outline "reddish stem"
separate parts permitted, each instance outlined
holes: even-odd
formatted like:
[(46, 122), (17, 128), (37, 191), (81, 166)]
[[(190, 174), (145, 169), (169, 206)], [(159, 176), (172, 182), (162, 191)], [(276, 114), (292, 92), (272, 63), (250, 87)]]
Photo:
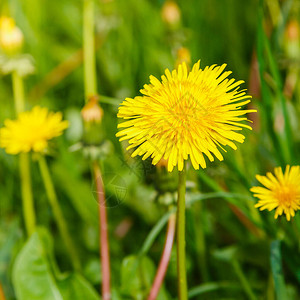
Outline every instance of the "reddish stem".
[(153, 284), (150, 293), (148, 297), (148, 300), (154, 300), (157, 298), (158, 294), (166, 273), (170, 259), (172, 249), (174, 240), (176, 223), (176, 213), (175, 213), (170, 216), (168, 223), (168, 226), (166, 235), (166, 239), (162, 256), (159, 265)]
[(100, 245), (101, 266), (102, 270), (102, 300), (111, 300), (110, 285), (110, 265), (109, 250), (107, 218), (105, 202), (105, 195), (102, 178), (100, 168), (96, 160), (93, 165), (94, 171), (94, 178), (96, 185), (97, 194), (99, 205), (99, 215)]
[(0, 300), (6, 300), (3, 289), (1, 283), (0, 284)]

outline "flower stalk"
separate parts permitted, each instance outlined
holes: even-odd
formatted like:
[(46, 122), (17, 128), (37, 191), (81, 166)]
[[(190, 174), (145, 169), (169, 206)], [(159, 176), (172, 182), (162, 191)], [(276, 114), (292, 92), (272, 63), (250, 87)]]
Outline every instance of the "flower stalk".
[[(23, 211), (25, 226), (28, 237), (32, 234), (35, 229), (36, 220), (34, 206), (31, 181), (30, 162), (28, 153), (20, 153), (19, 160), (19, 168), (21, 183), (21, 190)], [(13, 88), (14, 100), (16, 115), (24, 111), (25, 105), (24, 88), (23, 79), (16, 71), (12, 73), (12, 84)]]
[(85, 97), (86, 101), (92, 96), (97, 94), (96, 73), (95, 45), (94, 30), (94, 0), (83, 0), (83, 45), (84, 67), (84, 75)]
[(48, 166), (44, 156), (40, 155), (38, 160), (39, 166), (43, 181), (46, 191), (49, 202), (51, 206), (60, 232), (65, 243), (67, 249), (70, 255), (72, 265), (75, 270), (80, 270), (81, 266), (80, 267), (80, 262), (76, 250), (76, 248), (71, 237), (64, 217), (60, 207), (54, 187), (50, 174)]
[(173, 246), (176, 224), (176, 215), (174, 212), (170, 217), (168, 223), (167, 231), (166, 235), (166, 239), (162, 256), (155, 277), (150, 293), (148, 297), (148, 300), (154, 300), (157, 298), (158, 294), (166, 273), (170, 259)]
[(100, 250), (102, 274), (102, 300), (111, 300), (110, 287), (110, 261), (109, 250), (108, 231), (107, 218), (105, 198), (105, 193), (103, 184), (102, 177), (99, 165), (97, 161), (93, 161), (93, 169), (94, 179), (96, 186), (97, 195), (99, 208), (99, 215), (100, 223), (99, 221), (100, 239)]
[[(96, 65), (95, 50), (94, 23), (94, 0), (83, 0), (83, 46), (84, 68), (84, 77), (85, 99), (86, 102), (97, 95)], [(94, 180), (96, 184), (98, 201), (99, 203), (99, 216), (100, 238), (99, 236), (100, 244), (100, 253), (102, 273), (102, 299), (107, 300), (111, 299), (110, 286), (110, 268), (109, 247), (107, 225), (107, 217), (105, 203), (105, 197), (103, 183), (100, 168), (96, 159), (93, 159), (93, 172)]]
[(20, 153), (19, 160), (20, 175), (21, 183), (21, 189), (23, 208), (23, 212), (26, 231), (29, 237), (35, 230), (36, 220), (34, 206), (32, 191), (31, 176), (30, 166), (30, 162), (28, 153)]
[(17, 115), (25, 110), (25, 107), (24, 86), (22, 77), (16, 72), (18, 71), (14, 71), (12, 74), (12, 81), (14, 97), (15, 109)]
[(184, 164), (183, 170), (179, 172), (178, 194), (177, 207), (177, 262), (178, 284), (178, 296), (179, 300), (187, 300), (187, 287), (186, 268), (186, 264), (185, 241), (185, 204), (186, 182), (186, 165)]

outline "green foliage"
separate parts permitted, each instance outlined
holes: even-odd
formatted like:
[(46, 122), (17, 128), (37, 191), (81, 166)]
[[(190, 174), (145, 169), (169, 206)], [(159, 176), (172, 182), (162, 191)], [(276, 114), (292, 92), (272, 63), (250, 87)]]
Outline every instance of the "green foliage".
[[(164, 173), (154, 177), (148, 161), (130, 157), (125, 150), (125, 145), (117, 140), (117, 107), (124, 98), (137, 96), (151, 74), (159, 77), (166, 68), (173, 68), (178, 48), (185, 45), (191, 52), (192, 63), (201, 58), (201, 66), (226, 63), (236, 79), (245, 79), (245, 87), (253, 97), (252, 104), (259, 112), (250, 115), (254, 131), (245, 131), (245, 143), (238, 146), (238, 150), (225, 149), (223, 162), (208, 163), (207, 169), (195, 171), (188, 167), (187, 196), (186, 242), (189, 295), (190, 299), (300, 299), (300, 265), (299, 253), (300, 219), (299, 211), (290, 223), (281, 217), (274, 221), (274, 212), (258, 211), (254, 206), (256, 201), (249, 191), (250, 186), (258, 185), (254, 175), (272, 171), (276, 166), (299, 165), (300, 159), (300, 83), (300, 38), (289, 41), (288, 30), (292, 20), (299, 25), (300, 15), (299, 0), (230, 1), (210, 0), (176, 0), (180, 11), (180, 21), (172, 26), (162, 19), (163, 0), (95, 0), (95, 21), (97, 84), (104, 113), (102, 133), (107, 141), (102, 151), (100, 160), (107, 202), (109, 240), (110, 244), (112, 300), (145, 299), (150, 289), (162, 253), (168, 219), (175, 210), (168, 206), (174, 199), (177, 177), (171, 178)], [(27, 109), (37, 104), (55, 111), (62, 111), (70, 123), (70, 129), (62, 136), (50, 142), (48, 161), (59, 201), (83, 268), (77, 273), (73, 273), (69, 257), (48, 202), (35, 158), (31, 160), (32, 183), (38, 225), (46, 229), (38, 230), (26, 241), (21, 199), (18, 157), (8, 155), (0, 148), (0, 282), (7, 300), (99, 299), (102, 279), (99, 251), (99, 226), (98, 205), (91, 173), (91, 162), (84, 156), (83, 129), (80, 112), (84, 104), (82, 41), (82, 1), (6, 0), (0, 2), (0, 13), (14, 17), (25, 38), (23, 55), (12, 63), (18, 66), (23, 59), (34, 60), (35, 74), (24, 78)], [(6, 118), (15, 118), (11, 79), (9, 75), (0, 74), (0, 126)], [(165, 281), (159, 295), (159, 300), (175, 299), (177, 291), (176, 280), (177, 270), (174, 245)], [(169, 190), (167, 196), (158, 194)]]
[(52, 247), (53, 249), (51, 238), (45, 230), (39, 230), (33, 234), (24, 246), (16, 258), (13, 268), (13, 281), (17, 298), (21, 300), (25, 299), (40, 300), (52, 300), (71, 299), (75, 300), (84, 299), (95, 300), (100, 298), (88, 282), (80, 275), (75, 273), (69, 274), (61, 274), (58, 270), (53, 258)]

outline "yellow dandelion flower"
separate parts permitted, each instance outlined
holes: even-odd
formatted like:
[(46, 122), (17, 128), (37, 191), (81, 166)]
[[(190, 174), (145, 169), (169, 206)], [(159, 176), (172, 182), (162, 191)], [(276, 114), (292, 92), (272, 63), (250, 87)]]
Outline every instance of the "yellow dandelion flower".
[(168, 170), (172, 171), (177, 164), (179, 172), (183, 169), (184, 161), (190, 157), (193, 167), (197, 169), (207, 167), (203, 153), (207, 156), (209, 160), (213, 161), (215, 156), (220, 160), (224, 159), (218, 148), (227, 145), (236, 150), (235, 142), (243, 143), (245, 136), (238, 132), (244, 127), (250, 129), (251, 127), (240, 122), (248, 119), (242, 115), (256, 110), (242, 110), (242, 106), (250, 102), (251, 96), (247, 95), (245, 90), (239, 90), (239, 85), (244, 82), (227, 78), (231, 72), (223, 72), (227, 64), (220, 66), (213, 65), (202, 70), (198, 61), (189, 73), (185, 63), (180, 64), (177, 71), (173, 69), (172, 74), (167, 68), (161, 82), (155, 77), (150, 75), (150, 84), (146, 84), (140, 92), (144, 95), (133, 98), (126, 98), (119, 107), (118, 117), (128, 120), (119, 124), (118, 128), (125, 128), (116, 134), (120, 141), (128, 139), (130, 144), (127, 149), (136, 148), (131, 157), (139, 155), (145, 159), (151, 156), (153, 165), (158, 163), (162, 157), (168, 161)]
[(300, 166), (291, 166), (287, 165), (284, 175), (280, 166), (275, 169), (275, 177), (270, 171), (264, 176), (257, 175), (256, 177), (259, 182), (266, 187), (252, 187), (251, 190), (254, 194), (259, 200), (255, 207), (261, 210), (267, 209), (270, 211), (276, 208), (275, 215), (275, 219), (277, 219), (279, 215), (285, 214), (288, 221), (290, 221), (291, 217), (294, 217), (296, 211), (300, 209)]
[(20, 113), (17, 120), (5, 120), (4, 127), (0, 129), (0, 147), (5, 148), (5, 151), (10, 154), (17, 154), (23, 152), (28, 152), (32, 150), (36, 152), (42, 152), (48, 147), (48, 140), (61, 135), (63, 130), (68, 127), (68, 121), (62, 121), (62, 114), (59, 112), (55, 113), (49, 112), (47, 108), (43, 108), (36, 106), (30, 111)]

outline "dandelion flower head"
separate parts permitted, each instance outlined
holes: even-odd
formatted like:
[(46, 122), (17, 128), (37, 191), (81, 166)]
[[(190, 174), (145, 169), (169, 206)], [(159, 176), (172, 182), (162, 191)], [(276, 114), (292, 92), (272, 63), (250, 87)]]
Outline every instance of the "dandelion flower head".
[(134, 148), (132, 156), (140, 155), (145, 159), (151, 156), (153, 165), (158, 163), (162, 158), (168, 160), (168, 171), (172, 171), (176, 165), (179, 171), (183, 170), (184, 161), (189, 157), (194, 168), (199, 170), (199, 164), (202, 168), (206, 168), (205, 154), (211, 162), (216, 156), (220, 161), (224, 158), (218, 149), (227, 146), (236, 149), (235, 142), (243, 143), (245, 136), (238, 132), (244, 128), (252, 129), (247, 125), (240, 122), (248, 119), (243, 115), (256, 110), (245, 110), (241, 107), (250, 102), (251, 96), (247, 95), (245, 91), (238, 88), (244, 82), (226, 78), (232, 73), (229, 71), (223, 72), (227, 64), (221, 66), (213, 65), (202, 70), (198, 61), (189, 73), (185, 63), (180, 64), (177, 70), (170, 72), (167, 68), (160, 80), (150, 75), (150, 84), (146, 84), (140, 92), (144, 95), (133, 98), (126, 98), (119, 107), (118, 117), (126, 120), (117, 127), (123, 129), (116, 134), (121, 140), (129, 140), (129, 149)]
[(270, 172), (267, 173), (266, 176), (257, 175), (256, 178), (264, 187), (252, 187), (251, 190), (254, 194), (259, 200), (255, 207), (261, 210), (267, 209), (270, 211), (275, 209), (275, 219), (284, 213), (288, 221), (295, 215), (295, 211), (300, 210), (300, 166), (291, 166), (287, 165), (284, 175), (280, 166), (275, 169), (275, 176)]
[(5, 151), (10, 154), (15, 154), (32, 151), (37, 152), (43, 152), (48, 146), (48, 141), (53, 138), (61, 135), (64, 129), (68, 128), (68, 121), (62, 121), (62, 113), (58, 112), (55, 113), (49, 112), (47, 108), (42, 108), (36, 105), (32, 110), (20, 113), (17, 120), (5, 120), (4, 127), (0, 129), (0, 147), (5, 148)]

